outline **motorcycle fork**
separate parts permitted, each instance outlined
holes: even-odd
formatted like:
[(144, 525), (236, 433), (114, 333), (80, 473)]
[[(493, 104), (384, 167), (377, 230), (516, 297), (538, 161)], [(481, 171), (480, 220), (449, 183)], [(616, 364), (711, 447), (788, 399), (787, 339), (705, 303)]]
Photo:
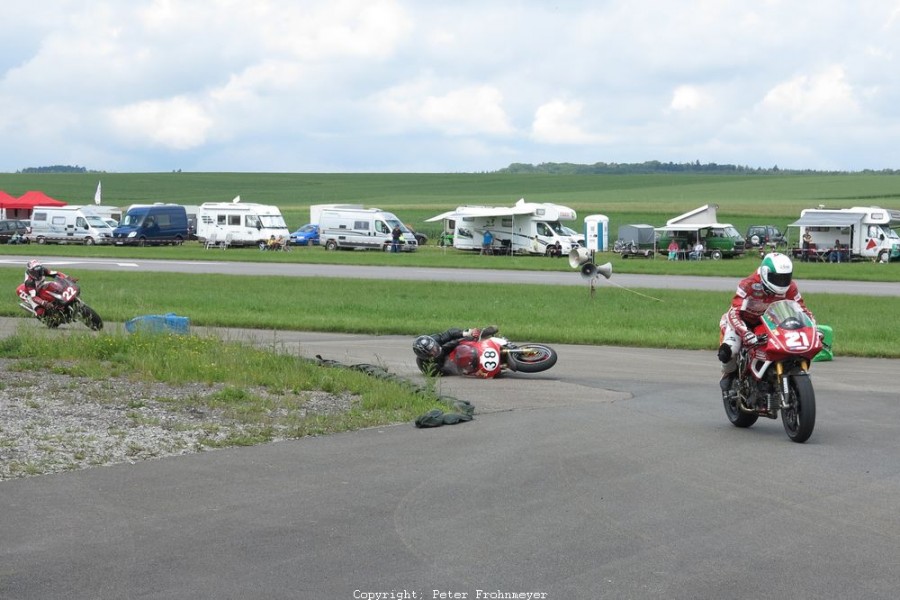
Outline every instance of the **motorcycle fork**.
[[(789, 376), (784, 374), (782, 364), (778, 363), (776, 366), (776, 372), (778, 387), (781, 396), (780, 401), (780, 407), (782, 410), (789, 409), (790, 405), (788, 403), (790, 396)], [(807, 373), (809, 365), (808, 361), (802, 360), (799, 364), (801, 373)]]

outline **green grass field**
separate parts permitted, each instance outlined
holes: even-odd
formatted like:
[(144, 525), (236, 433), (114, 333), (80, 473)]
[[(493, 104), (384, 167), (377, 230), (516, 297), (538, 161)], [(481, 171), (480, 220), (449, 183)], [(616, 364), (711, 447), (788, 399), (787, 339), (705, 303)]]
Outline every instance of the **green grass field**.
[[(123, 322), (139, 315), (173, 313), (189, 317), (195, 325), (283, 330), (354, 332), (377, 335), (416, 335), (435, 332), (454, 326), (479, 326), (497, 324), (505, 336), (517, 341), (713, 350), (718, 344), (718, 321), (731, 299), (731, 293), (660, 290), (627, 290), (600, 283), (592, 299), (588, 286), (563, 287), (544, 285), (480, 284), (317, 278), (222, 276), (203, 276), (169, 273), (130, 273), (93, 271), (82, 275), (84, 299), (109, 322)], [(818, 294), (805, 298), (820, 322), (834, 328), (836, 354), (877, 357), (900, 357), (900, 320), (891, 318), (897, 298)], [(0, 289), (9, 290), (8, 302), (0, 304), (0, 316), (24, 316), (12, 292), (21, 279), (20, 269), (0, 268)]]
[(229, 201), (239, 194), (244, 201), (279, 205), (292, 230), (308, 222), (308, 205), (319, 203), (357, 203), (392, 211), (416, 229), (434, 236), (439, 227), (424, 220), (445, 210), (468, 204), (506, 206), (523, 197), (530, 201), (559, 203), (576, 209), (580, 218), (590, 214), (608, 215), (613, 236), (621, 224), (642, 223), (659, 226), (672, 217), (709, 203), (719, 204), (719, 218), (743, 231), (751, 224), (774, 224), (782, 228), (799, 217), (800, 210), (823, 204), (830, 208), (869, 205), (900, 209), (900, 175), (862, 174), (828, 175), (707, 175), (685, 174), (623, 175), (467, 174), (283, 174), (275, 173), (19, 174), (0, 174), (0, 189), (16, 197), (33, 188), (71, 204), (92, 204), (98, 180), (103, 182), (103, 204), (122, 207), (141, 202), (172, 202), (195, 205), (208, 201)]

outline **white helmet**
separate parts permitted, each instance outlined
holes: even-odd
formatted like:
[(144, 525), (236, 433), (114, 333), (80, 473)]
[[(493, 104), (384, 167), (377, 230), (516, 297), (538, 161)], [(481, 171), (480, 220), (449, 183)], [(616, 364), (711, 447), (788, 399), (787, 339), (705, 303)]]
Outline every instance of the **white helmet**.
[(791, 259), (786, 255), (779, 253), (770, 253), (765, 255), (758, 271), (762, 284), (770, 294), (779, 295), (783, 295), (787, 292), (792, 280), (792, 275), (793, 267)]

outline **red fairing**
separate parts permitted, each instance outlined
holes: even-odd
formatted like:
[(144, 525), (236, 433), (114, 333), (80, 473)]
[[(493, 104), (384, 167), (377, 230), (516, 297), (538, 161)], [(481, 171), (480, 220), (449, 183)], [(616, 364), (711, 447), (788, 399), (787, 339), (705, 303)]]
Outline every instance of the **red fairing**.
[(785, 310), (778, 311), (774, 305), (771, 311), (760, 319), (760, 324), (753, 329), (757, 336), (766, 336), (766, 342), (752, 350), (752, 359), (757, 360), (778, 363), (793, 357), (801, 357), (811, 361), (822, 349), (822, 340), (814, 320), (805, 318), (806, 314), (801, 304), (796, 302), (797, 309), (791, 314), (791, 303), (781, 303)]
[(503, 358), (500, 344), (493, 338), (478, 340), (463, 339), (450, 353), (446, 364), (453, 367), (458, 374), (486, 378), (493, 378), (500, 374), (503, 366), (502, 362)]

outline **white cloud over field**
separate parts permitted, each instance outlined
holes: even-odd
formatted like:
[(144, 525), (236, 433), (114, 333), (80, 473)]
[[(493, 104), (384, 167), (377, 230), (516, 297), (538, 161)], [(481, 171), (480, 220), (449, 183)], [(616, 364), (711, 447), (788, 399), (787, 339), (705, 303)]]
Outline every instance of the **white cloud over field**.
[(496, 170), (513, 162), (711, 162), (766, 167), (852, 170), (900, 167), (900, 1), (716, 0), (659, 0), (439, 2), (404, 0), (145, 0), (43, 1), (6, 0), (0, 9), (0, 172), (57, 163), (111, 171), (455, 172)]

